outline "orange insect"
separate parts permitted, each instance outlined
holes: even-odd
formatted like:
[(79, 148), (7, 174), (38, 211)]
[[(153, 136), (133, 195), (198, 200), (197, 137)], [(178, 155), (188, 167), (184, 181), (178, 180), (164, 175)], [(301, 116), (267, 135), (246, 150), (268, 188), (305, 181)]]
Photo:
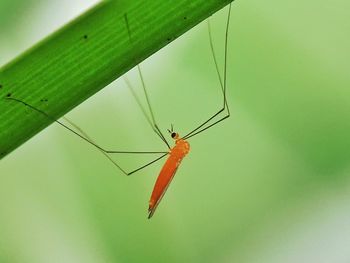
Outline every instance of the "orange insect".
[[(118, 169), (126, 175), (130, 175), (154, 163), (168, 155), (169, 156), (162, 168), (156, 181), (149, 201), (148, 218), (152, 217), (170, 184), (181, 162), (190, 150), (190, 146), (187, 140), (192, 137), (212, 127), (226, 119), (230, 116), (226, 95), (226, 82), (227, 54), (229, 21), (231, 9), (230, 3), (226, 26), (225, 42), (224, 65), (223, 77), (222, 79), (214, 51), (209, 22), (208, 23), (208, 30), (211, 50), (223, 96), (223, 104), (221, 108), (210, 117), (184, 136), (180, 137), (178, 133), (173, 131), (173, 125), (168, 132), (175, 141), (175, 145), (171, 148), (165, 137), (156, 123), (142, 74), (139, 64), (137, 67), (141, 81), (150, 116), (147, 114), (129, 81), (125, 78), (126, 83), (140, 107), (146, 119), (156, 134), (166, 144), (168, 151), (130, 151), (108, 150), (98, 145), (78, 126), (69, 120), (64, 118), (70, 125), (71, 127), (52, 117), (45, 112), (19, 99), (10, 97), (8, 99), (21, 103), (54, 121), (92, 145), (102, 152)], [(129, 172), (125, 170), (115, 161), (110, 156), (110, 154), (161, 154), (161, 156), (150, 162), (140, 167)], [(130, 41), (132, 45), (128, 19), (125, 14), (125, 19)], [(220, 117), (220, 114), (226, 112), (225, 116)]]
[(190, 145), (185, 139), (179, 138), (179, 134), (171, 131), (171, 136), (175, 141), (175, 145), (170, 151), (170, 155), (163, 166), (157, 179), (149, 202), (149, 208), (148, 210), (149, 214), (148, 218), (152, 217), (158, 205), (166, 191), (172, 180), (182, 160), (188, 153), (190, 149)]

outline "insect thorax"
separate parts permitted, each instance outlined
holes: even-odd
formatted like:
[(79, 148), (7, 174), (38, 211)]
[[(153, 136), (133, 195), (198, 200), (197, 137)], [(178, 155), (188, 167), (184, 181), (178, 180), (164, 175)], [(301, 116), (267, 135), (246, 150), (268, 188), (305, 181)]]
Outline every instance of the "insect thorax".
[(188, 142), (183, 139), (177, 139), (175, 143), (176, 143), (174, 147), (171, 150), (171, 154), (184, 157), (190, 150), (190, 146)]

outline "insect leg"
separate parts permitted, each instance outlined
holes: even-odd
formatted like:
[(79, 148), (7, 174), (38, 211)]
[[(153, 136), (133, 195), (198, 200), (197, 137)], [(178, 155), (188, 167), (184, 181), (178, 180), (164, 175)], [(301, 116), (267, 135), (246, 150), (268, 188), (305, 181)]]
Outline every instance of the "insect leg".
[[(100, 150), (103, 155), (108, 159), (125, 174), (128, 175), (130, 175), (139, 171), (156, 162), (159, 160), (160, 160), (168, 154), (168, 152), (163, 153), (161, 156), (142, 166), (129, 172), (127, 172), (118, 165), (108, 154), (109, 153), (101, 150)], [(86, 132), (85, 132), (78, 126), (66, 117), (64, 117), (62, 118), (77, 130), (88, 139), (92, 142), (94, 141), (88, 136)], [(146, 153), (152, 153), (150, 152), (143, 152)], [(125, 152), (123, 153), (127, 153), (129, 152)], [(155, 153), (159, 153), (161, 152), (157, 152)]]
[[(143, 107), (141, 102), (139, 98), (136, 93), (134, 88), (127, 77), (125, 76), (124, 75), (124, 80), (132, 94), (135, 100), (142, 111), (143, 114), (149, 124), (151, 128), (160, 138), (167, 146), (170, 150), (170, 147), (164, 136), (160, 131), (154, 120), (150, 119), (146, 112), (145, 108)], [(138, 65), (139, 71), (140, 69)], [(139, 72), (141, 72), (140, 70)]]
[[(170, 149), (170, 146), (165, 137), (159, 128), (155, 120), (154, 114), (152, 109), (150, 101), (146, 87), (142, 72), (140, 67), (138, 63), (137, 65), (138, 75), (139, 75), (143, 89), (144, 94), (147, 102), (149, 112), (151, 116), (151, 124), (152, 128), (156, 134), (160, 137), (163, 142), (167, 145), (168, 149)], [(131, 39), (131, 33), (128, 20), (127, 14), (124, 15), (124, 16), (127, 29), (129, 37), (130, 42), (133, 47), (133, 43)], [(139, 104), (141, 107), (142, 108), (141, 104)], [(144, 112), (145, 112), (144, 108), (143, 111)], [(135, 57), (134, 60), (136, 61)], [(128, 83), (127, 84), (129, 87)]]
[[(56, 119), (45, 112), (19, 99), (11, 97), (6, 98), (6, 99), (14, 101), (20, 103), (33, 110), (39, 113), (49, 119), (57, 123), (62, 127), (71, 132), (80, 138), (96, 148), (103, 153), (106, 158), (110, 161), (122, 172), (126, 175), (129, 175), (129, 173), (113, 160), (108, 154), (162, 154), (161, 158), (162, 157), (163, 157), (169, 153), (165, 151), (123, 151), (109, 150), (102, 147), (97, 144), (79, 127), (71, 121), (66, 118), (64, 119), (77, 130), (75, 130), (62, 122)], [(136, 170), (140, 170), (143, 168), (140, 168)], [(154, 160), (152, 163), (155, 162)], [(131, 171), (134, 172), (136, 171)]]
[[(227, 78), (227, 58), (228, 38), (229, 26), (231, 10), (231, 5), (230, 3), (227, 19), (225, 34), (225, 39), (224, 62), (224, 73), (223, 82), (222, 80), (215, 53), (213, 43), (212, 37), (209, 20), (208, 21), (208, 28), (211, 51), (217, 74), (220, 84), (221, 89), (223, 93), (223, 104), (222, 108), (205, 121), (198, 126), (183, 137), (185, 139), (192, 137), (213, 126), (230, 117), (230, 111), (228, 105), (226, 96)], [(206, 125), (214, 119), (221, 113), (225, 111), (226, 109), (227, 111), (226, 115), (213, 123)]]

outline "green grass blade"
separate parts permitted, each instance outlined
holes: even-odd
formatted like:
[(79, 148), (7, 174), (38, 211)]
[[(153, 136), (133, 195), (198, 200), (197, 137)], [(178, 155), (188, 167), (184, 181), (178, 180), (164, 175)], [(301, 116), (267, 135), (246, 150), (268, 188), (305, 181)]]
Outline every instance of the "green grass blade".
[[(17, 58), (0, 69), (0, 159), (53, 122), (53, 121), (30, 110), (21, 104), (5, 99), (10, 95), (44, 111), (55, 118), (59, 118), (76, 106), (113, 81), (140, 62), (212, 14), (226, 5), (233, 0), (180, 0), (176, 1), (164, 0), (137, 0), (125, 1), (105, 1), (95, 7), (41, 42)], [(126, 13), (129, 21), (133, 46), (130, 42), (124, 18)]]

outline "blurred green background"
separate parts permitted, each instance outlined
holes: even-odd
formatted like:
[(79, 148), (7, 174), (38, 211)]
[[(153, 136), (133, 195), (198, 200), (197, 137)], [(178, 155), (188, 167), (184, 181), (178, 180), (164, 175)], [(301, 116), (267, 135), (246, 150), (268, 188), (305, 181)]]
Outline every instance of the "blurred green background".
[[(183, 163), (152, 220), (146, 220), (149, 197), (162, 163), (158, 163), (130, 177), (126, 177), (117, 170), (96, 150), (57, 125), (52, 125), (0, 162), (0, 263), (24, 262), (28, 263), (67, 262), (257, 262), (350, 262), (350, 161), (350, 51), (350, 2), (345, 0), (323, 1), (253, 1), (236, 1), (233, 6), (230, 34), (228, 73), (228, 96), (232, 117), (220, 125), (191, 139), (191, 152)], [(159, 126), (165, 131), (173, 123), (180, 134), (184, 134), (215, 111), (221, 104), (220, 90), (210, 54), (206, 23), (202, 23), (141, 64)], [(100, 144), (113, 149), (146, 150), (163, 150), (164, 146), (152, 132), (122, 80), (118, 80), (67, 115)], [(0, 65), (6, 63), (38, 41), (93, 5), (96, 1), (37, 1), (1, 0), (0, 5)], [(212, 19), (216, 50), (222, 65), (223, 59), (223, 38), (226, 9), (219, 12)], [(137, 156), (115, 156), (122, 166), (131, 170), (148, 160)], [(128, 76), (139, 91), (141, 86), (133, 70)]]

